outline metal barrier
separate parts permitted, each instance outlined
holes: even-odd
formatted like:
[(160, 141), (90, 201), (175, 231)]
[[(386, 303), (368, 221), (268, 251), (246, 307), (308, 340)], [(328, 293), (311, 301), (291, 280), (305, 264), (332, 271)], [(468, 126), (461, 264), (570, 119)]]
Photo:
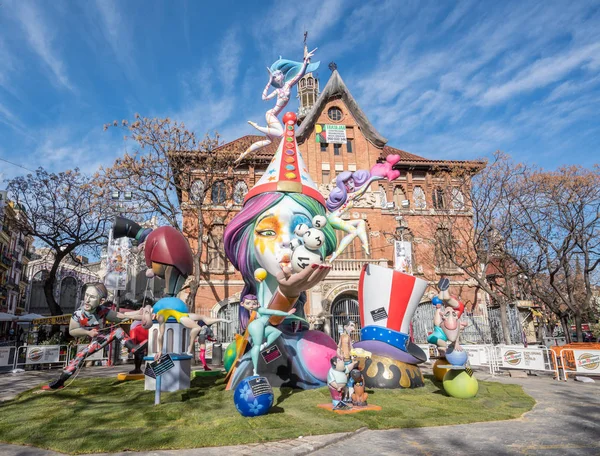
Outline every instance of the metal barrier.
[(0, 372), (4, 371), (8, 371), (13, 369), (15, 357), (17, 352), (17, 346), (2, 346), (0, 349)]
[(575, 372), (582, 375), (600, 375), (600, 350), (588, 349), (584, 348), (578, 349), (569, 349), (560, 350), (560, 367), (562, 371), (564, 381), (567, 381), (567, 371)]
[(67, 365), (69, 360), (69, 347), (66, 345), (28, 345), (18, 347), (15, 354), (13, 362), (13, 370), (20, 366), (43, 365), (51, 365), (61, 364), (63, 367)]

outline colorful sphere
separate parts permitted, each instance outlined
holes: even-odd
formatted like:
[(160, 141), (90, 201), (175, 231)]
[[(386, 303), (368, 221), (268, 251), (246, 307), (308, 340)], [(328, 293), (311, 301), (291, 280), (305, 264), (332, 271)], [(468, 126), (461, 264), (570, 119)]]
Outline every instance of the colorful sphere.
[(443, 303), (443, 302), (438, 296), (434, 296), (432, 299), (432, 304), (433, 306), (442, 305)]
[(441, 358), (437, 360), (436, 360), (434, 364), (433, 365), (433, 374), (436, 380), (442, 382), (446, 373), (448, 372), (448, 369), (445, 369), (439, 366), (450, 365), (450, 364), (445, 358)]
[(308, 225), (301, 223), (302, 224), (298, 224), (295, 229), (294, 232), (297, 236), (302, 237), (309, 229)]
[(321, 215), (317, 215), (312, 218), (313, 227), (318, 228), (324, 228), (327, 223), (327, 218)]
[(268, 381), (265, 377), (255, 376), (244, 378), (237, 386), (234, 393), (234, 403), (239, 413), (245, 417), (251, 417), (264, 415), (268, 413), (274, 401), (274, 397), (272, 389)]
[(291, 261), (292, 270), (296, 273), (298, 273), (302, 271), (308, 267), (313, 264), (321, 264), (323, 260), (321, 253), (317, 250), (311, 250), (307, 249), (303, 244), (294, 249), (292, 254)]
[(262, 268), (255, 269), (254, 276), (257, 281), (261, 282), (266, 279), (267, 275), (267, 271), (266, 270)]
[(290, 123), (288, 122), (292, 122), (294, 124), (296, 123), (297, 117), (295, 113), (291, 112), (288, 112), (284, 114), (283, 119), (284, 124), (288, 125)]
[(229, 372), (235, 361), (237, 352), (235, 343), (230, 343), (225, 351), (223, 355), (223, 361), (224, 367), (226, 372)]
[(455, 366), (464, 366), (468, 359), (468, 355), (466, 351), (462, 350), (461, 351), (455, 350), (450, 350), (450, 349), (446, 351), (445, 357), (449, 363)]
[(325, 237), (324, 233), (320, 230), (315, 228), (311, 228), (306, 231), (302, 237), (304, 242), (304, 244), (307, 248), (311, 250), (315, 250), (319, 248), (323, 245), (325, 241)]
[(443, 382), (444, 389), (449, 396), (457, 398), (468, 399), (476, 396), (478, 391), (478, 382), (474, 375), (470, 376), (465, 370), (448, 370), (444, 377)]
[(321, 381), (326, 382), (328, 373), (331, 366), (330, 359), (337, 354), (337, 346), (334, 340), (326, 334), (320, 331), (310, 330), (302, 333), (302, 337), (299, 340), (297, 346), (297, 358), (309, 373)]

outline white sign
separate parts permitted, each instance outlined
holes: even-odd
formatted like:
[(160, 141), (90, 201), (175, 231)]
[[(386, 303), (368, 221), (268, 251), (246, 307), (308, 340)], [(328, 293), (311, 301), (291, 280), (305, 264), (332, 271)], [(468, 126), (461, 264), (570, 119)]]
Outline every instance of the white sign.
[(531, 370), (545, 370), (544, 353), (543, 349), (533, 349), (514, 347), (501, 347), (501, 367)]
[(26, 364), (56, 363), (60, 362), (60, 345), (49, 345), (47, 346), (29, 346), (27, 349), (26, 360)]
[(10, 359), (10, 355), (11, 347), (0, 347), (0, 366), (8, 366), (13, 364), (12, 359)]
[[(86, 357), (86, 361), (88, 360), (92, 361), (93, 360), (100, 360), (104, 359), (104, 348)], [(78, 344), (77, 347), (77, 353), (79, 353), (83, 351), (89, 345), (85, 344)]]
[(394, 244), (395, 248), (394, 261), (394, 269), (400, 272), (412, 275), (413, 274), (412, 263), (412, 246), (411, 242), (401, 241), (395, 241)]
[(346, 129), (346, 125), (335, 125), (327, 124), (324, 125), (325, 137), (325, 142), (333, 144), (347, 144)]
[(600, 373), (600, 350), (572, 350), (574, 355), (576, 367), (576, 372), (587, 373)]
[(107, 250), (106, 276), (104, 282), (106, 286), (109, 290), (125, 290), (127, 282), (127, 274), (128, 258), (130, 247), (130, 243), (129, 239), (125, 237), (116, 239), (112, 239), (112, 234), (110, 234)]

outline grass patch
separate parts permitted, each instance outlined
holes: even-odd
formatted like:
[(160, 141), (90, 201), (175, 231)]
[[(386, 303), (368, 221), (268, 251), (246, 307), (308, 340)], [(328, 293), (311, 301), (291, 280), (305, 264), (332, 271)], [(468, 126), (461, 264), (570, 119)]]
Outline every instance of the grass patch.
[(144, 390), (144, 381), (119, 382), (109, 379), (79, 379), (67, 388), (53, 393), (41, 393), (36, 389), (21, 394), (13, 400), (0, 404), (0, 440), (6, 443), (27, 444), (67, 453), (109, 452), (191, 448), (252, 443), (355, 430), (364, 427), (379, 429), (418, 427), (511, 419), (516, 418), (532, 408), (535, 402), (520, 386), (480, 381), (478, 397), (471, 399), (455, 399), (444, 394), (439, 383), (426, 376), (425, 387), (413, 390), (374, 390), (368, 402), (384, 407), (381, 412), (364, 412), (352, 415), (338, 415), (315, 407), (330, 400), (328, 388), (306, 391), (275, 388), (275, 404), (269, 415), (253, 418), (242, 418), (234, 408), (232, 392), (226, 391), (222, 377), (196, 377), (188, 391), (162, 394), (160, 406), (153, 406), (154, 392)]

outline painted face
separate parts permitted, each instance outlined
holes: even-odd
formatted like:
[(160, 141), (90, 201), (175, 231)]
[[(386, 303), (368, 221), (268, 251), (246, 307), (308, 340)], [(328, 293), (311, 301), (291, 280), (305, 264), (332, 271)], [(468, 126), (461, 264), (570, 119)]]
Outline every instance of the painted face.
[(250, 311), (256, 310), (259, 306), (259, 304), (257, 300), (251, 300), (247, 299), (243, 301), (242, 300), (241, 306), (245, 308)]
[(92, 287), (87, 287), (84, 297), (84, 302), (83, 307), (85, 311), (92, 312), (100, 305), (101, 301), (100, 293), (98, 291), (95, 287), (91, 286)]
[(457, 311), (453, 307), (446, 306), (442, 312), (442, 321), (441, 325), (442, 329), (450, 342), (455, 342), (458, 336), (459, 324), (459, 319)]
[(355, 323), (351, 321), (348, 325), (344, 327), (344, 328), (348, 334), (355, 330)]
[(343, 359), (339, 358), (338, 358), (336, 362), (335, 370), (342, 372), (345, 370), (345, 364)]
[(345, 185), (347, 192), (353, 192), (355, 187), (353, 178), (351, 176), (345, 183)]
[(277, 71), (273, 72), (273, 79), (274, 85), (276, 85), (278, 87), (282, 87), (284, 84), (284, 77), (283, 73), (279, 70), (275, 70)]
[(312, 214), (306, 209), (289, 197), (284, 197), (279, 203), (263, 213), (257, 220), (254, 231), (254, 247), (257, 260), (261, 267), (265, 269), (270, 275), (277, 275), (281, 270), (281, 262), (284, 254), (289, 253), (291, 241), (298, 237), (294, 232), (297, 225), (301, 224), (305, 224), (312, 228)]

